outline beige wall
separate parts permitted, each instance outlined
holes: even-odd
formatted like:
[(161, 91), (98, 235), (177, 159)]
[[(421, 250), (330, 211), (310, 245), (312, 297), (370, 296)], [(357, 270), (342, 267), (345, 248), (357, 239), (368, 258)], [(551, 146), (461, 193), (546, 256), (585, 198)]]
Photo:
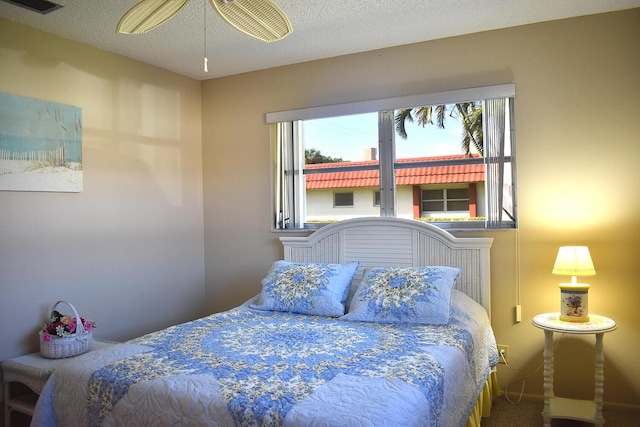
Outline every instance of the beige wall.
[[(516, 126), (520, 224), (519, 232), (467, 232), (463, 235), (487, 235), (496, 238), (492, 249), (493, 323), (499, 343), (509, 345), (512, 365), (523, 370), (498, 369), (502, 385), (522, 375), (533, 373), (542, 361), (543, 333), (529, 324), (534, 314), (559, 310), (559, 282), (565, 279), (550, 274), (558, 246), (568, 244), (589, 245), (598, 274), (587, 281), (591, 284), (590, 311), (615, 318), (620, 328), (605, 336), (605, 401), (628, 405), (640, 405), (640, 324), (636, 306), (640, 298), (638, 251), (640, 228), (634, 225), (640, 210), (638, 194), (640, 145), (637, 128), (640, 85), (640, 9), (520, 27), (334, 58), (207, 81), (203, 85), (203, 137), (206, 287), (208, 312), (229, 308), (259, 291), (259, 281), (274, 260), (283, 256), (275, 233), (271, 233), (269, 128), (265, 123), (266, 112), (511, 82), (516, 83)], [(593, 337), (566, 336), (557, 349), (556, 393), (583, 398), (592, 398)], [(542, 375), (540, 370), (526, 381), (525, 394), (542, 395)], [(513, 306), (520, 301), (524, 319), (519, 325), (513, 322)], [(521, 382), (510, 388), (518, 391)]]
[(205, 304), (202, 190), (201, 83), (184, 77), (0, 19), (0, 91), (82, 107), (84, 191), (80, 193), (0, 192), (0, 360), (37, 350), (37, 332), (49, 315), (50, 306), (60, 299), (68, 300), (86, 317), (97, 322), (96, 338), (123, 340), (204, 314)]

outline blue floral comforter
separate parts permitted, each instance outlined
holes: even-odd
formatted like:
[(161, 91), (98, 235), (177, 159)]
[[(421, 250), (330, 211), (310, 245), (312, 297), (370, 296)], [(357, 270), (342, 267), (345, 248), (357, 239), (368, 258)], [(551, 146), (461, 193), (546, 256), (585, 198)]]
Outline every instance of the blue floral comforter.
[(462, 294), (456, 293), (452, 306), (452, 321), (443, 326), (416, 326), (342, 321), (333, 318), (255, 311), (244, 306), (150, 334), (126, 343), (80, 356), (54, 372), (38, 403), (33, 422), (45, 425), (217, 425), (221, 426), (338, 425), (459, 426), (464, 424), (489, 373), (490, 366), (496, 363), (495, 342), (487, 317), (482, 308)]

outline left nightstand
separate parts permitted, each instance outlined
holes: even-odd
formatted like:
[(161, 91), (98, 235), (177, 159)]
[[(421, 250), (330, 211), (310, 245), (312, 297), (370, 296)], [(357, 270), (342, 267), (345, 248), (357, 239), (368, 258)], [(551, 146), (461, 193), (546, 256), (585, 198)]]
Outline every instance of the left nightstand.
[[(551, 418), (560, 418), (577, 420), (589, 422), (601, 427), (605, 423), (602, 415), (604, 375), (603, 366), (604, 362), (603, 351), (603, 333), (614, 331), (617, 327), (615, 321), (607, 317), (590, 314), (588, 322), (566, 322), (559, 319), (560, 313), (548, 313), (535, 316), (532, 321), (533, 325), (543, 330), (545, 335), (544, 360), (544, 402), (543, 419), (545, 427), (550, 427)], [(554, 364), (553, 357), (553, 332), (572, 334), (595, 334), (595, 392), (593, 401), (562, 398), (554, 396), (553, 387)]]
[[(14, 411), (32, 416), (39, 395), (48, 379), (55, 369), (61, 364), (73, 358), (53, 359), (48, 359), (41, 356), (39, 352), (4, 360), (0, 363), (3, 373), (3, 380), (5, 393), (4, 407), (5, 427), (10, 427), (11, 412)], [(21, 393), (15, 396), (11, 394), (11, 382), (16, 382), (26, 385), (32, 392)], [(94, 351), (117, 343), (116, 342), (104, 341), (94, 339), (92, 343), (90, 351)]]

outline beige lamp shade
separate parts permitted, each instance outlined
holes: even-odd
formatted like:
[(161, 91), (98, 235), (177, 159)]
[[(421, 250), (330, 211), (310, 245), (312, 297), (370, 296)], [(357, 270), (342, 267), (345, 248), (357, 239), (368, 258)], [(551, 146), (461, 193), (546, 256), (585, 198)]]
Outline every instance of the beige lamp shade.
[(578, 276), (591, 276), (596, 274), (595, 268), (591, 258), (589, 250), (587, 246), (563, 246), (559, 248), (555, 263), (553, 268), (552, 273), (557, 275)]

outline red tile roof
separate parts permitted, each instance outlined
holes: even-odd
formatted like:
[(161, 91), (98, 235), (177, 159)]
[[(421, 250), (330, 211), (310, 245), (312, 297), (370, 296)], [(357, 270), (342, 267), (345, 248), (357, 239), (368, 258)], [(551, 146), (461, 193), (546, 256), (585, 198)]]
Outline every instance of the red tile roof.
[[(396, 185), (401, 186), (428, 184), (438, 184), (484, 182), (484, 164), (469, 164), (467, 165), (455, 165), (409, 168), (396, 170)], [(305, 175), (307, 189), (349, 188), (356, 187), (374, 187), (379, 186), (379, 170), (349, 171), (342, 172), (336, 171), (324, 173), (310, 173)], [(305, 170), (314, 170), (332, 168), (359, 166), (374, 166), (379, 164), (377, 160), (370, 161), (348, 162), (317, 164), (311, 164), (305, 165)], [(465, 159), (466, 155), (451, 155), (445, 156), (404, 159), (399, 159), (396, 163), (422, 162)]]

